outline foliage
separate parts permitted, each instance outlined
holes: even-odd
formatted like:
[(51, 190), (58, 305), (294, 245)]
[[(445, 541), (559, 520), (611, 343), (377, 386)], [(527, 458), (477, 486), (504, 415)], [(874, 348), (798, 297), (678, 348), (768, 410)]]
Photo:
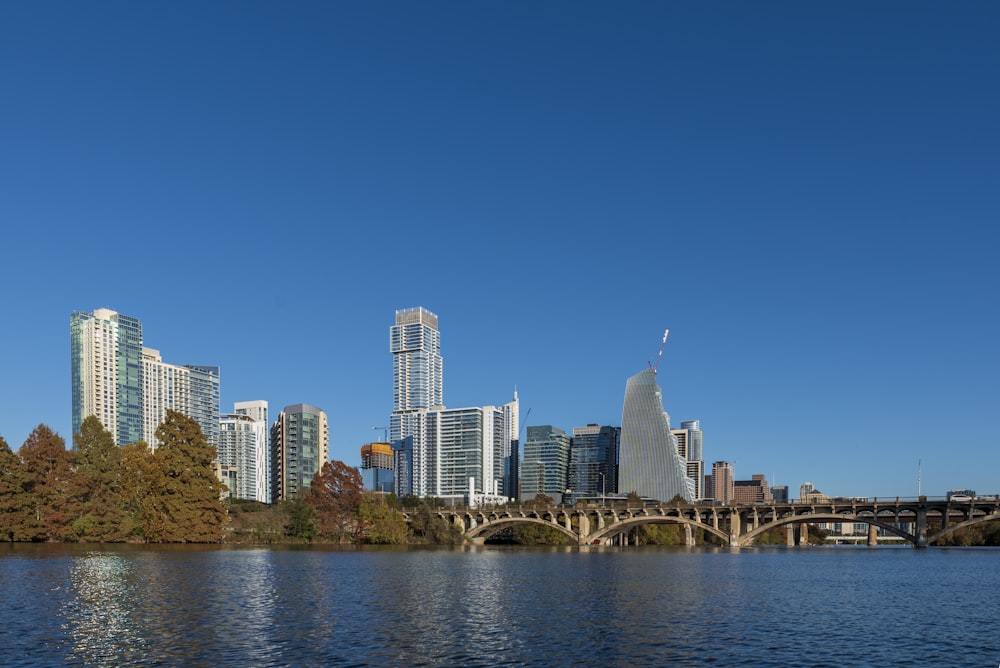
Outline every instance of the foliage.
[(518, 523), (511, 527), (512, 542), (519, 545), (562, 545), (571, 544), (569, 537), (555, 527), (532, 523)]
[(313, 507), (307, 504), (300, 499), (289, 499), (281, 502), (279, 507), (286, 517), (285, 528), (285, 534), (290, 537), (311, 541), (316, 537), (317, 533)]
[(22, 541), (41, 540), (45, 537), (44, 526), (34, 512), (35, 505), (30, 490), (31, 484), (23, 463), (19, 456), (12, 451), (4, 439), (0, 436), (0, 539), (7, 541)]
[(363, 484), (360, 473), (357, 469), (337, 460), (326, 462), (322, 468), (314, 477), (304, 502), (313, 509), (318, 535), (341, 542), (351, 541), (359, 531), (358, 516), (361, 505)]
[(226, 513), (220, 499), (224, 487), (212, 467), (217, 452), (210, 446), (196, 421), (176, 411), (168, 410), (163, 423), (158, 427), (156, 435), (161, 444), (153, 454), (162, 472), (162, 487), (159, 491), (156, 506), (160, 510), (162, 522), (157, 531), (145, 538), (151, 542), (220, 542)]
[(429, 506), (422, 503), (411, 516), (410, 527), (410, 534), (413, 542), (429, 544), (460, 544), (464, 541), (461, 531), (446, 519), (435, 514)]
[(651, 545), (663, 545), (672, 546), (685, 544), (685, 533), (683, 527), (678, 524), (675, 523), (671, 524), (648, 524), (640, 526), (637, 533), (638, 543), (640, 545), (646, 544)]
[(366, 543), (373, 544), (399, 545), (407, 542), (407, 528), (404, 516), (394, 505), (395, 499), (371, 492), (367, 492), (363, 495), (359, 511), (359, 523), (363, 528), (362, 540)]
[(534, 498), (529, 500), (524, 503), (525, 506), (533, 509), (537, 509), (547, 507), (553, 505), (553, 498), (539, 491)]
[(74, 445), (72, 460), (76, 467), (80, 486), (81, 514), (71, 523), (78, 540), (90, 542), (119, 542), (127, 539), (131, 523), (122, 505), (120, 479), (122, 451), (115, 445), (113, 435), (104, 428), (95, 416), (89, 416), (83, 422), (79, 433), (74, 436)]
[(140, 442), (120, 447), (120, 468), (118, 480), (118, 493), (127, 524), (121, 529), (127, 540), (145, 540), (162, 534), (162, 523), (159, 493), (163, 486), (163, 471), (159, 460), (153, 454), (146, 443)]
[(644, 503), (642, 499), (637, 492), (633, 491), (627, 495), (627, 506), (631, 508), (632, 507), (643, 507)]
[(44, 539), (52, 541), (70, 540), (74, 538), (72, 522), (81, 512), (79, 476), (73, 471), (70, 453), (66, 449), (64, 440), (45, 425), (39, 425), (29, 435), (19, 452), (28, 481), (28, 488), (32, 496), (36, 518), (44, 527)]
[(284, 538), (287, 516), (279, 505), (271, 507), (258, 502), (229, 498), (226, 502), (230, 524), (225, 541), (231, 543), (250, 543), (255, 544), (279, 542)]

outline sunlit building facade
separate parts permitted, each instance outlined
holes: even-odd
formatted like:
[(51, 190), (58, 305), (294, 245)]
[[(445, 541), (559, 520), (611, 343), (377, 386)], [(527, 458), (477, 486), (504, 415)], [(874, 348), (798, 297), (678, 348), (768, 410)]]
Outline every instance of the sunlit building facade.
[(323, 410), (309, 404), (297, 404), (285, 407), (271, 427), (271, 439), (272, 461), (271, 465), (272, 491), (271, 495), (274, 502), (300, 498), (310, 486), (313, 478), (327, 461), (329, 452), (329, 425), (327, 415)]
[(687, 463), (678, 450), (677, 440), (671, 431), (669, 414), (663, 409), (662, 392), (656, 381), (656, 369), (649, 368), (631, 377), (627, 382), (623, 409), (619, 461), (619, 494), (635, 493), (646, 498), (668, 502), (678, 495), (689, 502), (695, 499), (695, 482), (688, 476)]
[(364, 487), (367, 490), (383, 493), (394, 493), (394, 453), (391, 444), (376, 442), (363, 445), (361, 449), (361, 463), (360, 470)]
[(248, 415), (228, 414), (220, 417), (219, 439), (217, 462), (219, 476), (227, 487), (229, 497), (244, 500), (258, 500), (256, 487), (257, 473), (257, 436), (256, 421)]
[(568, 488), (575, 498), (588, 498), (617, 494), (617, 463), (620, 433), (620, 427), (591, 424), (584, 427), (574, 427), (568, 472)]
[(78, 433), (84, 418), (95, 415), (106, 430), (111, 433), (118, 446), (138, 442), (144, 438), (143, 403), (142, 327), (138, 319), (118, 313), (110, 309), (96, 309), (93, 313), (75, 312), (70, 315), (71, 360), (72, 425), (73, 433)]
[(528, 426), (523, 451), (523, 460), (521, 465), (520, 492), (522, 501), (533, 500), (539, 494), (543, 494), (551, 498), (555, 504), (561, 503), (567, 486), (571, 443), (571, 439), (563, 430), (550, 425)]
[(270, 467), (269, 429), (268, 418), (268, 402), (264, 400), (251, 400), (253, 401), (235, 402), (234, 407), (234, 414), (249, 416), (254, 422), (255, 444), (255, 454), (254, 459), (255, 469), (255, 500), (267, 504), (271, 504)]

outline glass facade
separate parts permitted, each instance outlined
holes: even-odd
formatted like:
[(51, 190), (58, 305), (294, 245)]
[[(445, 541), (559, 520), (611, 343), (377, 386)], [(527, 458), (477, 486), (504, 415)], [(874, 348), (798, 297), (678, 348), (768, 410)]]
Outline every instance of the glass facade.
[(620, 428), (611, 426), (588, 425), (574, 429), (570, 459), (568, 487), (575, 497), (595, 497), (617, 493), (617, 463)]
[(656, 371), (650, 367), (627, 380), (622, 419), (618, 490), (622, 494), (636, 493), (643, 497), (668, 502), (678, 495), (688, 501), (695, 500), (695, 484), (687, 475), (686, 459), (679, 452), (676, 438), (671, 432), (669, 414), (663, 409), (662, 392), (656, 381)]
[(527, 436), (524, 446), (524, 457), (521, 467), (521, 500), (532, 500), (540, 493), (551, 497), (554, 503), (561, 503), (563, 495), (567, 487), (571, 439), (564, 431), (550, 425), (527, 427)]
[(276, 501), (299, 498), (310, 486), (313, 478), (327, 461), (329, 429), (326, 413), (316, 407), (305, 403), (285, 407), (271, 429), (272, 455), (272, 499)]

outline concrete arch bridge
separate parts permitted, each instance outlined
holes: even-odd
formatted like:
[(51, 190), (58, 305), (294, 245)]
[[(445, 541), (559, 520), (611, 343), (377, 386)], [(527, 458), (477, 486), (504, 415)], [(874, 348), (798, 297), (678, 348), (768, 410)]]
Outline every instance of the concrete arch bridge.
[[(785, 526), (786, 545), (806, 544), (809, 524), (830, 523), (868, 524), (868, 544), (877, 544), (878, 529), (896, 536), (919, 548), (930, 546), (958, 529), (1000, 519), (1000, 498), (987, 498), (953, 501), (923, 497), (914, 498), (872, 499), (849, 499), (802, 503), (730, 504), (724, 505), (673, 503), (636, 507), (621, 503), (607, 505), (474, 508), (437, 509), (433, 512), (458, 527), (469, 541), (482, 542), (496, 534), (519, 524), (534, 524), (558, 530), (576, 545), (635, 545), (637, 528), (649, 524), (675, 524), (683, 526), (687, 544), (693, 545), (696, 530), (734, 548), (750, 546), (764, 533)], [(405, 508), (407, 522), (414, 511)]]

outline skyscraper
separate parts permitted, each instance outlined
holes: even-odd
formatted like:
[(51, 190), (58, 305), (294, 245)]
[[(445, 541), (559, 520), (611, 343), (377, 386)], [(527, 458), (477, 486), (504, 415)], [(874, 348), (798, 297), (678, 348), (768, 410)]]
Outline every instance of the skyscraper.
[(257, 471), (256, 446), (257, 435), (256, 421), (248, 415), (228, 414), (220, 417), (219, 441), (217, 459), (219, 476), (229, 489), (228, 493), (231, 498), (247, 500), (258, 500), (256, 490)]
[(175, 410), (195, 420), (204, 434), (209, 445), (218, 449), (220, 410), (220, 367), (180, 366), (164, 362), (158, 350), (142, 347), (142, 368), (143, 438), (154, 451), (160, 444), (155, 432), (165, 418), (167, 410)]
[(568, 487), (576, 497), (594, 497), (600, 495), (615, 494), (617, 490), (617, 469), (620, 427), (591, 425), (574, 428), (569, 467), (569, 476)]
[(704, 473), (703, 450), (703, 433), (700, 429), (700, 422), (697, 420), (681, 421), (681, 428), (671, 430), (678, 442), (678, 450), (686, 462), (686, 469), (688, 477), (695, 483), (695, 499), (702, 499), (705, 495), (703, 484)]
[(73, 312), (70, 317), (71, 351), (72, 426), (74, 434), (78, 433), (83, 420), (90, 415), (96, 416), (104, 428), (113, 435), (118, 446), (144, 440), (143, 405), (142, 327), (138, 319), (120, 314), (110, 309), (96, 309), (93, 313)]
[(363, 445), (361, 449), (361, 464), (360, 468), (364, 489), (384, 493), (394, 493), (394, 455), (391, 445), (387, 443), (376, 442)]
[(280, 501), (300, 498), (304, 491), (310, 487), (313, 478), (327, 461), (329, 444), (329, 426), (326, 413), (317, 407), (307, 404), (297, 404), (284, 407), (271, 429), (271, 447), (272, 501)]
[(443, 408), (443, 362), (440, 351), (441, 344), (437, 316), (422, 307), (396, 310), (395, 323), (390, 329), (390, 350), (393, 356), (393, 410), (390, 420), (390, 440), (399, 454), (396, 475), (397, 493), (425, 496), (433, 486), (435, 473), (428, 448), (425, 423), (427, 411)]
[(554, 503), (560, 503), (567, 487), (571, 439), (563, 430), (549, 425), (527, 427), (527, 435), (524, 445), (524, 455), (521, 471), (521, 500), (532, 500), (540, 493), (552, 498)]
[(678, 450), (677, 440), (671, 432), (669, 414), (663, 409), (662, 392), (656, 381), (656, 368), (649, 368), (631, 377), (627, 382), (623, 409), (619, 469), (619, 492), (625, 494), (635, 492), (641, 496), (662, 501), (669, 501), (678, 495), (689, 502), (695, 500), (695, 483), (688, 477), (686, 462)]
[(271, 504), (270, 469), (271, 461), (269, 443), (268, 402), (264, 400), (254, 400), (234, 403), (234, 413), (238, 415), (246, 415), (254, 420), (255, 446), (255, 478), (254, 487), (256, 500), (262, 503)]

